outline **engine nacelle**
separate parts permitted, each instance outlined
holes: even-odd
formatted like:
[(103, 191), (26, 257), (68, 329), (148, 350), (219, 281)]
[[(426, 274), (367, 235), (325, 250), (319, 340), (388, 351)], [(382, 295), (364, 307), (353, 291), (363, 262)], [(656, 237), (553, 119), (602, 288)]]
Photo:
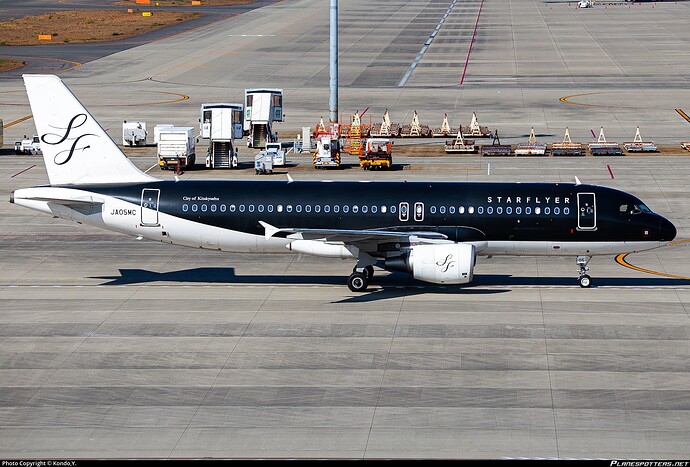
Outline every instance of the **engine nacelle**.
[(476, 256), (475, 245), (460, 243), (454, 244), (424, 245), (413, 246), (408, 255), (396, 258), (387, 259), (385, 265), (386, 269), (408, 272), (412, 273), (414, 278), (426, 282), (441, 284), (462, 284), (469, 283), (473, 278), (473, 270)]

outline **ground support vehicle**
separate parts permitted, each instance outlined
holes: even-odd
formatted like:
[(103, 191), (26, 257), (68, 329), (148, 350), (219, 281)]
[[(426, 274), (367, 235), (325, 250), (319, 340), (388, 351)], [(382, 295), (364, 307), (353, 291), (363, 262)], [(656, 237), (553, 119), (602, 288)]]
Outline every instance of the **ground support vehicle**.
[(363, 153), (360, 157), (360, 165), (364, 170), (377, 169), (390, 169), (392, 166), (392, 142), (390, 139), (380, 138), (370, 138), (366, 140), (365, 149)]
[(599, 136), (597, 141), (588, 143), (588, 147), (590, 151), (593, 156), (606, 155), (625, 155), (617, 142), (607, 142), (604, 133), (603, 127), (601, 127)]
[(649, 141), (643, 141), (640, 132), (639, 126), (638, 125), (636, 132), (633, 142), (627, 142), (623, 144), (623, 146), (627, 152), (658, 152), (658, 148), (653, 142)]
[(534, 132), (534, 128), (532, 126), (530, 133), (527, 143), (519, 143), (514, 151), (517, 156), (542, 156), (546, 155), (547, 144), (538, 143)]
[(160, 168), (166, 170), (172, 168), (178, 171), (183, 168), (187, 169), (193, 167), (195, 163), (195, 148), (196, 142), (194, 134), (194, 128), (190, 127), (168, 127), (159, 130), (157, 146), (157, 151)]
[(581, 142), (572, 142), (569, 133), (569, 129), (566, 127), (564, 138), (562, 142), (556, 142), (551, 144), (551, 154), (554, 156), (583, 156), (584, 154), (583, 147)]

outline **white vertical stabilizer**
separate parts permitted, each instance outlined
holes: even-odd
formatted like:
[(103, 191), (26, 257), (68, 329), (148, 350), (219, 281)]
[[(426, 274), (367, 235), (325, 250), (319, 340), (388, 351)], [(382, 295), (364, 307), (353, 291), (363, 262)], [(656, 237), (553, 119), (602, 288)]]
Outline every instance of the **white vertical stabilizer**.
[(156, 179), (141, 172), (125, 155), (60, 79), (53, 75), (23, 75), (24, 81), (40, 141), (42, 151), (51, 185), (72, 185), (94, 183), (118, 183), (151, 181)]

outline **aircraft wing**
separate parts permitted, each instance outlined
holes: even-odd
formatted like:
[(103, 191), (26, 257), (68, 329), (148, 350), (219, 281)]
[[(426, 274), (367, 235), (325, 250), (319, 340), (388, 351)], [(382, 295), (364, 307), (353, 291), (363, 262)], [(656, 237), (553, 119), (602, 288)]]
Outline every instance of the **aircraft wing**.
[(368, 230), (326, 229), (294, 228), (277, 228), (260, 220), (260, 224), (265, 228), (265, 235), (267, 239), (277, 235), (289, 238), (330, 242), (340, 242), (353, 245), (360, 247), (365, 244), (401, 241), (408, 243), (435, 243), (449, 239), (446, 235), (436, 232), (420, 231), (416, 232), (412, 231)]

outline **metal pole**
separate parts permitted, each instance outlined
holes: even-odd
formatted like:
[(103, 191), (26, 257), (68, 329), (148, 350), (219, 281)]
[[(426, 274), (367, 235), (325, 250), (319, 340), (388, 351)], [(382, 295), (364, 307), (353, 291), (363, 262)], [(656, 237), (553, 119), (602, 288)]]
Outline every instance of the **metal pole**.
[(338, 123), (338, 0), (330, 0), (330, 98), (329, 102), (330, 120), (331, 123)]

